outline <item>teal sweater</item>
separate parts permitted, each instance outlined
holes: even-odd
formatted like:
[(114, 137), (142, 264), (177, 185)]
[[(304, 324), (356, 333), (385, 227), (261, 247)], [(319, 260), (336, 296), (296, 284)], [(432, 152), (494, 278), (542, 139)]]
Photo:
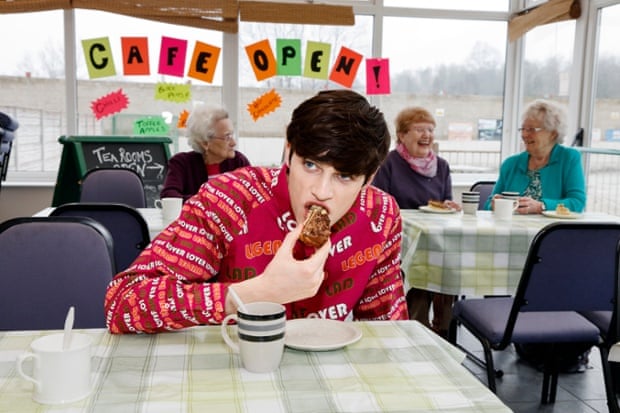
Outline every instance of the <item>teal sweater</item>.
[[(586, 203), (585, 182), (580, 153), (576, 149), (557, 144), (552, 149), (548, 164), (540, 170), (540, 175), (542, 190), (542, 198), (547, 210), (554, 210), (560, 202), (572, 211), (583, 212)], [(523, 194), (528, 185), (529, 181), (527, 176), (529, 153), (524, 152), (508, 157), (501, 165), (498, 179), (495, 185), (491, 196), (485, 205), (485, 209), (490, 209), (493, 195), (506, 191), (515, 191)]]

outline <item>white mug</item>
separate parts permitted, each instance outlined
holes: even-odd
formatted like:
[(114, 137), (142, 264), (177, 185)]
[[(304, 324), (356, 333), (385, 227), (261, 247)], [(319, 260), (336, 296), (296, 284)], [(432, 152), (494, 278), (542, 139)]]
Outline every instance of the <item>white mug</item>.
[(494, 216), (498, 219), (504, 220), (508, 220), (512, 218), (514, 212), (518, 207), (520, 203), (516, 200), (499, 198), (495, 198), (493, 202), (494, 202), (493, 212)]
[(461, 197), (462, 209), (464, 214), (471, 215), (476, 215), (476, 212), (478, 209), (480, 197), (480, 192), (463, 192)]
[(478, 211), (479, 202), (466, 201), (462, 201), (462, 209), (464, 214), (471, 215), (476, 215), (477, 209)]
[[(20, 376), (34, 384), (33, 400), (43, 404), (61, 404), (75, 402), (88, 396), (91, 391), (91, 355), (92, 339), (87, 335), (73, 332), (69, 348), (63, 351), (63, 334), (54, 334), (41, 337), (31, 342), (31, 350), (17, 357), (17, 371)], [(33, 359), (32, 376), (25, 373), (23, 367), (24, 361)]]
[[(240, 355), (242, 365), (246, 370), (257, 373), (264, 373), (273, 371), (278, 368), (283, 354), (286, 320), (286, 311), (283, 305), (271, 302), (256, 302), (245, 304), (245, 311), (238, 309), (236, 314), (228, 314), (221, 324), (221, 334), (227, 345), (236, 353)], [(233, 340), (229, 335), (227, 325), (230, 320), (235, 320), (237, 324), (237, 340)]]
[(501, 194), (502, 198), (507, 199), (516, 200), (520, 197), (520, 193), (518, 192), (506, 191), (502, 191)]
[(165, 221), (171, 221), (175, 219), (179, 216), (182, 209), (183, 203), (183, 199), (181, 198), (165, 197), (167, 198), (157, 199), (154, 202), (156, 207), (162, 210), (162, 215)]

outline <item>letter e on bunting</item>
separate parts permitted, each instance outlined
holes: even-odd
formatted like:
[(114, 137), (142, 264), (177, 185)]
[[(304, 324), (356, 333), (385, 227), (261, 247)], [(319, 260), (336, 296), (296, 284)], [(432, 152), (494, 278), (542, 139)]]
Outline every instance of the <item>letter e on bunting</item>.
[(194, 50), (189, 69), (188, 76), (212, 84), (221, 49), (219, 47), (211, 45), (198, 41), (197, 40)]

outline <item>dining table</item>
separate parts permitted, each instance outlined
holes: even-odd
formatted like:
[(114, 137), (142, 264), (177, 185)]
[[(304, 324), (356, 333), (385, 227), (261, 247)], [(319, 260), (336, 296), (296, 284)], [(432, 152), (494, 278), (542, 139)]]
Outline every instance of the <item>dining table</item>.
[(403, 209), (401, 213), (403, 225), (402, 235), (401, 266), (405, 275), (405, 287), (408, 292), (411, 287), (451, 295), (481, 297), (491, 295), (512, 295), (516, 290), (532, 240), (541, 229), (554, 222), (564, 221), (577, 222), (620, 222), (620, 217), (603, 213), (587, 212), (562, 218), (553, 213), (524, 215), (517, 214), (506, 220), (496, 218), (491, 211), (479, 210), (474, 214), (464, 214), (460, 212), (434, 213), (416, 209)]
[[(56, 330), (0, 332), (0, 411), (39, 412), (167, 412), (211, 411), (220, 413), (235, 412), (420, 412), (443, 411), (474, 412), (510, 412), (509, 408), (478, 379), (461, 364), (465, 357), (461, 351), (416, 321), (352, 321), (362, 337), (353, 343), (321, 351), (286, 347), (279, 367), (271, 373), (252, 373), (242, 368), (238, 355), (227, 346), (222, 338), (219, 325), (199, 326), (166, 333), (114, 335), (103, 329), (75, 330), (93, 337), (91, 361), (92, 392), (84, 399), (69, 404), (43, 405), (32, 400), (33, 384), (20, 377), (16, 370), (16, 358), (28, 350), (31, 342), (41, 336), (60, 332)], [(320, 335), (321, 331), (308, 331), (307, 334)], [(29, 366), (26, 362), (24, 369), (28, 373)]]

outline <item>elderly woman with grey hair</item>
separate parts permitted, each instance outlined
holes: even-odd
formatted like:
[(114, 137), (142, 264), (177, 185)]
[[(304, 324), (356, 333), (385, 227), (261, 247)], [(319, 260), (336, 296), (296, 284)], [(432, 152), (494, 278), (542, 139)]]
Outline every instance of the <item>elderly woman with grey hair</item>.
[(201, 185), (209, 179), (215, 176), (250, 164), (249, 160), (240, 152), (234, 149), (237, 144), (234, 132), (233, 124), (227, 111), (223, 108), (201, 105), (194, 108), (187, 119), (188, 141), (193, 151), (178, 153), (171, 157), (168, 163), (168, 169), (163, 188), (160, 193), (160, 198), (171, 197), (183, 198), (184, 201), (197, 193)]
[(537, 100), (526, 107), (522, 117), (522, 124), (519, 130), (526, 151), (511, 156), (504, 160), (500, 168), (499, 177), (494, 187), (492, 195), (486, 204), (486, 209), (492, 209), (494, 199), (501, 197), (502, 192), (516, 192), (520, 193), (518, 214), (540, 214), (546, 210), (555, 210), (560, 203), (573, 212), (583, 212), (586, 203), (585, 182), (580, 153), (575, 149), (562, 145), (566, 130), (566, 117), (564, 109), (556, 103), (545, 100)]

